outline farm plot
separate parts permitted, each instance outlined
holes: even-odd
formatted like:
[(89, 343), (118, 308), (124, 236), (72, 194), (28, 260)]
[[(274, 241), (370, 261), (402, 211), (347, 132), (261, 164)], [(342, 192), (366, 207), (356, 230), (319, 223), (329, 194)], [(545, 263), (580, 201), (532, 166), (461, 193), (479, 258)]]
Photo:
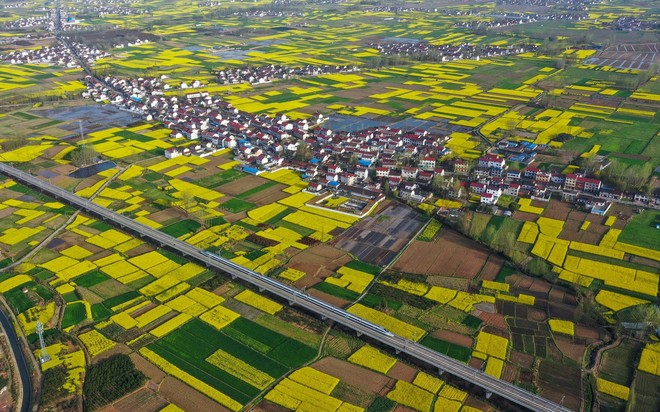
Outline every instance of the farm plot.
[(237, 405), (246, 403), (260, 393), (263, 388), (284, 374), (292, 367), (298, 366), (314, 356), (316, 350), (240, 317), (230, 325), (219, 331), (199, 321), (194, 319), (148, 346), (145, 356), (155, 355), (168, 363), (164, 370), (170, 373), (166, 368), (174, 368), (187, 374), (182, 376), (190, 376), (204, 383), (227, 398), (217, 395), (212, 397), (231, 409)]
[(360, 260), (378, 266), (384, 266), (391, 261), (394, 257), (417, 232), (422, 227), (423, 222), (420, 216), (410, 209), (402, 205), (392, 204), (382, 210), (377, 216), (369, 217), (349, 229), (334, 242), (336, 246), (355, 256)]
[(401, 272), (421, 274), (426, 276), (443, 275), (471, 279), (476, 277), (484, 266), (490, 254), (486, 248), (451, 230), (442, 229), (433, 242), (414, 241), (394, 265), (393, 269)]

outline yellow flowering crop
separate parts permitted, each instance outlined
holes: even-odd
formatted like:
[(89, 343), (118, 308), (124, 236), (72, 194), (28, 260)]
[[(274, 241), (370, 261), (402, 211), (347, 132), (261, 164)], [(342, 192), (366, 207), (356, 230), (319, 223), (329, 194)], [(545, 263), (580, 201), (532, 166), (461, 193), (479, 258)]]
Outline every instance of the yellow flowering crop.
[(648, 258), (656, 261), (660, 261), (660, 251), (646, 248), (634, 245), (627, 244), (619, 242), (615, 242), (614, 249), (638, 256)]
[(544, 212), (544, 208), (537, 207), (531, 206), (531, 201), (533, 200), (526, 198), (521, 198), (518, 202), (520, 206), (519, 210), (523, 212), (536, 214), (540, 214)]
[(641, 356), (638, 367), (638, 369), (652, 374), (660, 376), (660, 343), (649, 343), (643, 350)]
[(267, 313), (273, 315), (280, 311), (283, 307), (282, 305), (267, 298), (257, 294), (248, 289), (247, 289), (233, 297), (238, 301), (246, 304), (250, 306), (254, 307)]
[(280, 273), (279, 276), (283, 278), (294, 282), (299, 280), (306, 275), (306, 273), (292, 268), (287, 268), (287, 269)]
[(267, 205), (265, 205), (247, 212), (248, 216), (258, 222), (264, 223), (273, 218), (287, 209), (286, 206), (275, 203)]
[(417, 373), (417, 374), (414, 380), (413, 379), (413, 384), (429, 392), (436, 394), (438, 393), (444, 384), (444, 381), (436, 377), (430, 375), (421, 371)]
[(173, 299), (166, 303), (167, 306), (181, 313), (184, 313), (193, 316), (197, 316), (204, 312), (207, 308), (202, 305), (201, 304), (185, 295), (181, 295)]
[(610, 247), (600, 246), (593, 245), (574, 241), (570, 242), (570, 249), (576, 250), (598, 255), (619, 259), (623, 259), (625, 253), (622, 251), (615, 250)]
[(520, 242), (532, 244), (536, 242), (536, 239), (539, 233), (539, 229), (537, 224), (533, 222), (525, 221), (518, 237), (518, 241)]
[(128, 330), (136, 326), (137, 322), (129, 314), (124, 312), (120, 312), (110, 317), (110, 321), (111, 320), (123, 328)]
[(161, 337), (166, 335), (178, 328), (190, 320), (192, 316), (185, 313), (181, 313), (150, 331), (151, 334), (157, 337)]
[(508, 343), (508, 339), (482, 331), (480, 331), (476, 340), (475, 350), (482, 353), (504, 360), (506, 359)]
[(9, 228), (4, 230), (2, 236), (0, 236), (0, 243), (12, 246), (22, 242), (39, 233), (46, 229), (42, 225), (35, 228), (32, 228), (25, 226), (18, 228)]
[[(288, 409), (300, 411), (339, 411), (345, 409), (348, 411), (356, 411), (355, 406), (344, 402), (338, 399), (285, 377), (273, 390), (266, 394), (265, 399), (282, 406)], [(347, 407), (341, 408), (345, 403)]]
[(111, 340), (107, 338), (98, 331), (94, 329), (89, 332), (84, 333), (78, 336), (79, 338), (85, 346), (92, 357), (93, 357), (110, 349), (115, 346), (116, 343)]
[(168, 405), (159, 411), (160, 412), (185, 412), (185, 411), (174, 404), (168, 404)]
[(310, 367), (304, 367), (293, 372), (289, 377), (289, 379), (328, 395), (333, 391), (340, 381), (339, 379), (325, 373), (316, 370)]
[(399, 380), (396, 384), (395, 388), (387, 394), (387, 398), (388, 398), (398, 403), (409, 407), (421, 412), (425, 412), (430, 410), (434, 395), (431, 393), (419, 387), (405, 381)]
[(619, 398), (624, 400), (628, 400), (630, 392), (630, 389), (626, 386), (615, 383), (601, 378), (597, 378), (597, 387), (600, 392)]
[(486, 366), (484, 372), (494, 377), (499, 379), (501, 376), (504, 364), (503, 360), (490, 356), (489, 356), (487, 360)]
[(219, 349), (208, 357), (205, 361), (217, 367), (221, 370), (249, 384), (250, 385), (263, 390), (276, 380), (266, 373), (243, 361), (224, 351)]
[(185, 296), (194, 300), (207, 308), (211, 308), (223, 303), (225, 299), (213, 293), (197, 287), (187, 292)]
[(142, 287), (139, 292), (146, 296), (151, 296), (156, 295), (176, 285), (182, 281), (170, 275), (166, 275), (156, 280), (146, 286)]
[(51, 302), (45, 305), (33, 307), (18, 315), (17, 319), (26, 336), (36, 332), (36, 325), (37, 321), (41, 321), (41, 323), (45, 325), (52, 319), (55, 314), (55, 302)]
[(393, 367), (396, 362), (396, 359), (383, 353), (367, 344), (359, 349), (347, 359), (351, 362), (385, 374)]
[(352, 305), (348, 310), (348, 312), (380, 325), (387, 329), (393, 333), (414, 341), (419, 341), (425, 335), (426, 331), (420, 328), (398, 319), (379, 311), (360, 304)]
[(127, 261), (140, 269), (145, 270), (162, 263), (169, 261), (169, 259), (156, 251), (152, 251), (133, 257)]
[(446, 304), (456, 297), (457, 291), (447, 288), (436, 286), (431, 286), (425, 297), (429, 299), (433, 300), (442, 304)]
[(379, 282), (388, 286), (402, 290), (407, 293), (419, 296), (425, 295), (429, 291), (429, 286), (422, 283), (418, 283), (410, 281), (404, 279), (400, 279), (397, 283), (392, 283), (383, 281)]
[(147, 359), (162, 370), (193, 387), (200, 392), (204, 394), (233, 411), (239, 411), (243, 406), (238, 402), (202, 381), (176, 367), (166, 360), (154, 352), (144, 347), (138, 352)]
[(471, 294), (467, 292), (458, 291), (455, 298), (449, 302), (449, 306), (468, 312), (472, 310), (473, 306), (477, 304), (482, 302), (495, 303), (495, 298), (491, 296), (484, 295), (478, 294)]
[(1, 282), (0, 283), (0, 293), (5, 293), (32, 280), (28, 275), (23, 274), (19, 274)]
[(626, 308), (632, 306), (640, 305), (650, 303), (650, 301), (613, 292), (605, 290), (600, 290), (595, 298), (596, 302), (614, 311), (618, 311)]
[(162, 305), (155, 307), (135, 318), (137, 322), (137, 327), (142, 328), (150, 323), (155, 321), (172, 311), (169, 307)]
[(161, 263), (151, 267), (147, 271), (148, 273), (157, 278), (159, 278), (173, 271), (181, 266), (177, 263), (168, 259), (167, 261)]
[(506, 292), (510, 291), (509, 290), (510, 285), (506, 283), (490, 281), (488, 280), (483, 280), (482, 283), (482, 288), (490, 289), (495, 290)]
[(277, 202), (280, 204), (298, 209), (307, 203), (307, 202), (316, 197), (316, 195), (310, 193), (300, 192), (282, 199)]
[(240, 317), (239, 314), (227, 308), (221, 306), (217, 306), (202, 314), (199, 318), (217, 329), (221, 329)]
[(75, 259), (83, 259), (89, 257), (93, 253), (82, 247), (77, 245), (74, 245), (70, 247), (61, 251), (60, 253), (65, 256)]
[(550, 329), (554, 332), (561, 333), (567, 335), (573, 336), (575, 332), (575, 324), (571, 321), (556, 319), (550, 319), (548, 322)]

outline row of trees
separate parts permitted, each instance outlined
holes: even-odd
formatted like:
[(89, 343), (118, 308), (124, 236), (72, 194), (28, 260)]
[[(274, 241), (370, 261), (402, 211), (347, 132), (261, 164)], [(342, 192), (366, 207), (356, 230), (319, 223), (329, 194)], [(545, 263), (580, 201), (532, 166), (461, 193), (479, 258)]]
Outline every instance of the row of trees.
[(648, 183), (653, 171), (653, 165), (649, 161), (642, 164), (627, 164), (616, 159), (612, 159), (610, 164), (603, 172), (601, 176), (608, 184), (612, 185), (618, 189), (624, 191), (634, 191), (649, 192), (654, 189)]

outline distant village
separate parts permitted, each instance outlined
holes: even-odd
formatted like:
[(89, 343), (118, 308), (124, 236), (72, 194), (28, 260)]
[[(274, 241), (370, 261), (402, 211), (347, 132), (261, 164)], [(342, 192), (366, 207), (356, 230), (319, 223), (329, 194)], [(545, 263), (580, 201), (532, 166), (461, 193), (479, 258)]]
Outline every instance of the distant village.
[[(474, 161), (456, 158), (447, 147), (448, 136), (436, 135), (421, 129), (405, 130), (383, 126), (352, 132), (343, 132), (329, 129), (323, 125), (328, 118), (318, 112), (308, 119), (292, 120), (282, 113), (275, 116), (243, 112), (224, 101), (201, 90), (204, 85), (198, 81), (179, 85), (178, 89), (185, 89), (185, 96), (164, 96), (165, 76), (158, 78), (121, 79), (107, 76), (103, 82), (87, 75), (85, 97), (100, 101), (109, 101), (125, 110), (138, 113), (147, 120), (161, 122), (169, 129), (171, 138), (195, 141), (165, 150), (165, 158), (189, 155), (205, 156), (220, 148), (229, 148), (242, 163), (242, 170), (255, 175), (285, 167), (298, 171), (308, 183), (307, 191), (315, 193), (338, 191), (367, 199), (375, 199), (389, 194), (407, 201), (420, 203), (431, 199), (434, 194), (450, 198), (469, 198), (485, 206), (496, 205), (503, 195), (512, 198), (523, 197), (548, 202), (553, 195), (596, 214), (604, 215), (613, 202), (633, 202), (641, 206), (660, 207), (660, 198), (649, 198), (641, 193), (625, 193), (604, 187), (601, 181), (578, 171), (566, 174), (548, 172), (534, 166), (537, 154), (544, 152), (549, 147), (522, 141), (500, 140), (488, 153)], [(523, 169), (509, 168), (511, 164), (522, 165)], [(240, 82), (243, 77), (238, 75), (231, 81)]]

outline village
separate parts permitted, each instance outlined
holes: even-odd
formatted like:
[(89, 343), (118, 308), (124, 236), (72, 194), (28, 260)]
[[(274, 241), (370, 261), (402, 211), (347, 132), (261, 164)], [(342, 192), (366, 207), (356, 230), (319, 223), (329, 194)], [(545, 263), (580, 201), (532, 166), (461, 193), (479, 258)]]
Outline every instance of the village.
[[(204, 86), (201, 82), (181, 83), (177, 89), (197, 89), (181, 97), (164, 95), (163, 90), (171, 89), (162, 78), (141, 78), (130, 80), (107, 77), (104, 85), (89, 75), (86, 80), (88, 90), (82, 96), (100, 101), (107, 100), (122, 108), (139, 114), (149, 121), (159, 121), (171, 131), (170, 137), (186, 142), (165, 151), (166, 159), (181, 156), (205, 156), (220, 148), (230, 148), (242, 163), (241, 170), (254, 175), (283, 168), (299, 171), (308, 183), (307, 191), (312, 193), (341, 192), (365, 199), (377, 199), (387, 195), (415, 203), (423, 203), (435, 196), (462, 199), (488, 207), (495, 213), (511, 214), (510, 206), (497, 208), (503, 196), (515, 205), (514, 199), (523, 198), (547, 202), (553, 197), (577, 205), (580, 209), (604, 216), (613, 202), (632, 203), (641, 207), (660, 207), (660, 199), (640, 192), (625, 192), (606, 187), (601, 180), (578, 169), (565, 173), (542, 170), (535, 159), (549, 149), (546, 145), (502, 139), (474, 162), (453, 156), (446, 144), (451, 138), (420, 129), (406, 130), (385, 126), (379, 126), (353, 132), (342, 132), (324, 127), (327, 116), (316, 112), (310, 119), (292, 120), (285, 114), (270, 115), (246, 113), (235, 108), (228, 102), (201, 90)], [(290, 72), (282, 67), (275, 71), (270, 67), (262, 69), (252, 69), (252, 77), (234, 73), (220, 77), (231, 83), (246, 81), (261, 83), (259, 75)], [(608, 167), (606, 163), (600, 165), (600, 170)], [(354, 68), (335, 68), (348, 71)]]

